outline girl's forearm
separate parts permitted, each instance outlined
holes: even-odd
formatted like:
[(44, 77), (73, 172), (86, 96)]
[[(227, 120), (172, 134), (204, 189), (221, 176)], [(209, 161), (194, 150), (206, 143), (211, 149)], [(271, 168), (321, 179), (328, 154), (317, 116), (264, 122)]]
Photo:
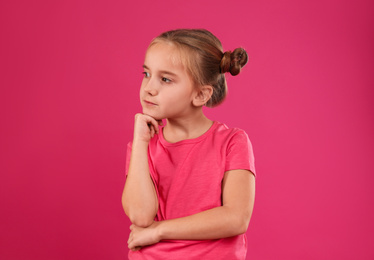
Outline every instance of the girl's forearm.
[(217, 239), (233, 236), (245, 233), (248, 227), (250, 218), (250, 214), (245, 214), (245, 213), (226, 206), (221, 206), (219, 207), (208, 210), (186, 217), (158, 222), (157, 228), (160, 240), (173, 239), (194, 240)]
[(158, 209), (158, 201), (153, 182), (150, 176), (149, 170), (147, 153), (148, 147), (148, 143), (133, 143), (130, 162), (129, 169), (122, 197), (122, 203), (126, 214), (135, 225), (142, 227), (148, 227), (153, 221)]

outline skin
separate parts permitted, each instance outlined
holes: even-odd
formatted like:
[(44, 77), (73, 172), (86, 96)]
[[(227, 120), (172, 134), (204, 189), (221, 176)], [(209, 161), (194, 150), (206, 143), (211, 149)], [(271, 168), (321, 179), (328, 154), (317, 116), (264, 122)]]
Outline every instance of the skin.
[[(164, 239), (215, 239), (229, 237), (245, 233), (248, 227), (252, 213), (255, 195), (255, 179), (253, 174), (246, 170), (233, 170), (225, 173), (222, 183), (222, 206), (208, 210), (186, 217), (158, 222), (154, 221), (158, 208), (158, 200), (154, 185), (150, 176), (147, 154), (148, 144), (151, 138), (156, 134), (162, 134), (169, 143), (199, 137), (211, 127), (213, 122), (204, 116), (202, 109), (203, 105), (210, 99), (212, 92), (212, 86), (195, 86), (190, 76), (181, 62), (181, 54), (175, 46), (166, 42), (162, 42), (152, 45), (147, 51), (144, 64), (144, 77), (140, 91), (140, 101), (144, 112), (135, 115), (134, 134), (129, 170), (122, 198), (123, 208), (133, 224), (129, 227), (131, 231), (128, 241), (128, 247), (132, 250), (138, 250), (145, 246), (154, 244)], [(167, 123), (162, 133), (158, 133), (158, 126), (162, 123), (161, 119), (166, 119)]]

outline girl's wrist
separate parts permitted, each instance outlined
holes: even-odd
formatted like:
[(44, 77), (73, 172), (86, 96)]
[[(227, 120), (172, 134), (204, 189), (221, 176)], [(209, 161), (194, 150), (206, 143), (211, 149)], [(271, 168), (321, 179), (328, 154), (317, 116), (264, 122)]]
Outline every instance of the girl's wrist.
[(164, 228), (163, 222), (165, 221), (159, 221), (154, 223), (158, 223), (156, 225), (156, 232), (158, 240), (159, 241), (163, 240), (164, 239), (165, 239), (164, 235), (164, 231), (163, 226)]
[(134, 138), (133, 141), (133, 143), (132, 143), (134, 147), (145, 147), (147, 148), (149, 143), (148, 141), (136, 138)]

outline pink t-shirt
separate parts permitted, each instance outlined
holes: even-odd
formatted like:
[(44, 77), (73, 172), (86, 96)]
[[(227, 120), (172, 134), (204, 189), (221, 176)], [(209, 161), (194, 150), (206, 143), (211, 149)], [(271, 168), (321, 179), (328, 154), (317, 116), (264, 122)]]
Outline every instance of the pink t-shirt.
[[(187, 216), (222, 205), (221, 196), (221, 188), (222, 180), (226, 171), (238, 169), (250, 170), (255, 175), (254, 158), (251, 144), (246, 133), (239, 129), (230, 129), (222, 123), (215, 122), (208, 131), (198, 138), (184, 140), (174, 143), (169, 143), (164, 139), (162, 134), (157, 135), (149, 142), (149, 161), (150, 173), (154, 183), (158, 197), (159, 207), (155, 220), (159, 221)], [(213, 240), (167, 240), (144, 248), (139, 251), (129, 251), (129, 259), (174, 259), (231, 259), (245, 259), (247, 247), (245, 234), (233, 237)], [(131, 142), (128, 146), (126, 170), (128, 169), (131, 151)], [(162, 133), (162, 126), (159, 131)]]

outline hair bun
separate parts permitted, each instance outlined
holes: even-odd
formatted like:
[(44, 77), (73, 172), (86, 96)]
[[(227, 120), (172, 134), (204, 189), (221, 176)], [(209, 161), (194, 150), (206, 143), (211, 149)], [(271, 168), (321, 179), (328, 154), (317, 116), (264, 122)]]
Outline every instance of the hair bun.
[(230, 72), (231, 75), (235, 76), (239, 74), (241, 70), (242, 67), (246, 64), (248, 60), (248, 56), (246, 51), (242, 48), (236, 48), (233, 52), (229, 51), (227, 51), (224, 53), (220, 63), (220, 72), (223, 73)]

